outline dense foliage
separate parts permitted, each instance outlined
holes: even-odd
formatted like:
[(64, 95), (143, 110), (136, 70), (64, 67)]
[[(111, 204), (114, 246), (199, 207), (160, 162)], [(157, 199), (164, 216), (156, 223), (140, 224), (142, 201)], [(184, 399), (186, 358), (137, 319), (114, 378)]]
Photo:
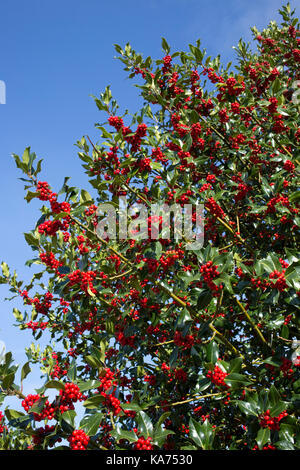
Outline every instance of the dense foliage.
[[(198, 42), (187, 52), (171, 52), (166, 40), (161, 40), (165, 56), (159, 60), (145, 59), (128, 45), (115, 48), (131, 79), (136, 79), (144, 105), (137, 114), (120, 113), (109, 87), (95, 100), (105, 124), (96, 124), (101, 143), (94, 143), (87, 135), (78, 141), (79, 155), (91, 184), (91, 193), (71, 186), (67, 177), (60, 192), (55, 193), (48, 182), (40, 180), (41, 163), (28, 147), (21, 158), (14, 156), (18, 168), (23, 170), (27, 203), (34, 198), (42, 200), (41, 215), (35, 228), (24, 235), (35, 256), (26, 266), (38, 265), (30, 284), (24, 285), (3, 261), (0, 282), (9, 285), (12, 292), (24, 300), (24, 312), (14, 308), (14, 315), (21, 330), (31, 329), (35, 341), (48, 332), (52, 340), (42, 352), (35, 342), (26, 351), (28, 359), (21, 372), (22, 383), (34, 365), (39, 364), (42, 372), (41, 388), (25, 397), (15, 378), (16, 370), (11, 353), (7, 353), (0, 369), (2, 411), (0, 416), (1, 448), (6, 449), (204, 449), (300, 449), (299, 422), (300, 379), (295, 340), (299, 337), (299, 263), (297, 242), (299, 233), (299, 113), (297, 83), (300, 78), (300, 34), (298, 20), (288, 5), (281, 9), (282, 24), (272, 23), (262, 32), (252, 29), (257, 49), (254, 53), (241, 39), (236, 49), (236, 65), (223, 67), (219, 57), (211, 60)], [(202, 249), (187, 249), (188, 239), (150, 239), (152, 219), (149, 215), (149, 236), (143, 240), (102, 238), (96, 230), (100, 217), (97, 208), (101, 203), (111, 203), (119, 211), (118, 198), (126, 195), (129, 207), (138, 201), (147, 207), (152, 203), (205, 204), (205, 241)], [(4, 408), (6, 396), (20, 397), (20, 410)], [(56, 389), (56, 399), (48, 398), (49, 389)]]

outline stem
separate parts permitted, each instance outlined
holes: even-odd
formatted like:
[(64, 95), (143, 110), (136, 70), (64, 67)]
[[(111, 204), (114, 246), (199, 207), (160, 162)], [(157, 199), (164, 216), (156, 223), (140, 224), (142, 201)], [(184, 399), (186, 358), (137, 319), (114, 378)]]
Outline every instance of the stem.
[(70, 219), (84, 230), (89, 232), (96, 237), (99, 241), (107, 246), (110, 251), (111, 251), (119, 257), (122, 261), (131, 266), (132, 266), (132, 263), (125, 257), (119, 252), (113, 248), (114, 247), (109, 246), (109, 242), (103, 239), (93, 230), (84, 225), (76, 219), (70, 215), (69, 214)]
[(160, 343), (155, 344), (154, 346), (160, 346), (172, 343), (175, 341), (173, 340), (169, 340), (171, 341), (168, 341)]
[(256, 324), (255, 324), (246, 310), (239, 300), (234, 296), (234, 298), (237, 304), (243, 312), (248, 322), (250, 323), (254, 330), (256, 334), (260, 340), (263, 344), (269, 346), (266, 340)]
[(158, 408), (170, 406), (175, 406), (191, 402), (196, 400), (196, 401), (206, 398), (223, 395), (227, 392), (217, 392), (219, 393), (208, 394), (200, 396), (194, 396), (193, 398), (168, 404), (164, 405), (159, 405), (155, 407)]
[(244, 357), (220, 332), (214, 327), (212, 323), (210, 323), (209, 326), (210, 329), (214, 332), (215, 336), (219, 338), (223, 344), (227, 346), (229, 350), (230, 350), (236, 355), (243, 358), (244, 360)]

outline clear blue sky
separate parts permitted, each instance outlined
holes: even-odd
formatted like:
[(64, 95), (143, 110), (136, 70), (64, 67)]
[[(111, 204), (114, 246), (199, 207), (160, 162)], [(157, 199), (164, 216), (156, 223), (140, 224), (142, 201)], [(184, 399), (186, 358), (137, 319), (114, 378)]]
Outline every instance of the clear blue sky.
[[(39, 215), (38, 204), (34, 202), (29, 205), (24, 200), (23, 183), (17, 180), (21, 175), (12, 158), (11, 153), (22, 154), (25, 147), (30, 146), (44, 162), (43, 180), (47, 180), (57, 190), (61, 186), (64, 176), (71, 176), (74, 184), (81, 187), (86, 187), (86, 177), (81, 170), (74, 143), (87, 133), (95, 137), (94, 123), (102, 119), (90, 95), (97, 95), (109, 84), (122, 109), (127, 108), (134, 112), (138, 107), (137, 90), (127, 78), (121, 63), (114, 59), (114, 43), (124, 44), (129, 41), (133, 48), (147, 56), (161, 58), (161, 36), (166, 37), (173, 51), (188, 49), (188, 45), (200, 38), (209, 55), (221, 54), (222, 59), (227, 62), (233, 59), (232, 47), (242, 37), (246, 40), (251, 40), (250, 26), (256, 25), (258, 29), (265, 27), (271, 19), (278, 19), (277, 10), (284, 3), (280, 0), (213, 0), (133, 0), (112, 2), (97, 0), (10, 0), (1, 4), (1, 52), (0, 79), (5, 81), (7, 89), (7, 103), (0, 106), (0, 122), (1, 136), (0, 143), (1, 175), (0, 196), (2, 217), (0, 236), (0, 261), (4, 260), (17, 270), (20, 279), (29, 280), (31, 269), (24, 267), (25, 260), (32, 257), (22, 233), (32, 229)], [(8, 350), (12, 350), (18, 362), (24, 360), (23, 348), (31, 342), (31, 332), (21, 332), (13, 327), (12, 304), (2, 300), (8, 293), (7, 288), (0, 285), (0, 340), (5, 342)]]

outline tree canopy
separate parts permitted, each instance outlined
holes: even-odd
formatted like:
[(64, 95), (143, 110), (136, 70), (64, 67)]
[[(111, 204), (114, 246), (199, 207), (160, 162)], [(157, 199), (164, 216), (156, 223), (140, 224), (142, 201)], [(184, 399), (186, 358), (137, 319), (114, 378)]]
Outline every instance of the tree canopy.
[[(97, 124), (99, 143), (86, 136), (77, 142), (84, 172), (89, 176), (90, 191), (71, 186), (67, 177), (59, 191), (54, 192), (49, 182), (40, 178), (41, 162), (28, 147), (21, 158), (14, 154), (16, 165), (23, 173), (27, 203), (35, 198), (41, 201), (41, 215), (33, 229), (24, 236), (34, 255), (25, 265), (35, 269), (32, 279), (26, 286), (3, 261), (0, 282), (9, 285), (12, 294), (23, 299), (24, 311), (14, 308), (13, 313), (20, 330), (31, 329), (35, 341), (26, 351), (28, 361), (21, 369), (21, 385), (15, 380), (17, 368), (9, 351), (0, 365), (0, 441), (2, 449), (144, 449), (187, 450), (300, 449), (299, 412), (300, 386), (298, 349), (299, 329), (299, 147), (300, 39), (299, 22), (288, 4), (280, 10), (282, 24), (273, 21), (262, 31), (252, 28), (256, 51), (242, 40), (236, 45), (236, 64), (222, 65), (220, 57), (208, 57), (199, 40), (186, 51), (172, 52), (166, 40), (162, 39), (163, 58), (157, 60), (143, 57), (128, 44), (115, 47), (120, 61), (139, 91), (143, 104), (136, 114), (120, 111), (109, 87), (95, 99), (103, 122)], [(192, 221), (197, 224), (196, 206), (204, 205), (204, 245), (190, 248), (187, 236), (177, 239), (172, 228), (167, 238), (163, 232), (174, 222), (172, 214), (167, 226), (163, 214), (151, 214), (150, 207), (156, 204), (193, 206)], [(97, 228), (103, 217), (99, 211), (104, 203), (115, 209), (117, 236), (120, 228), (120, 197), (126, 198), (128, 207), (128, 237), (103, 237)], [(41, 369), (41, 387), (25, 397), (22, 384), (35, 365)], [(137, 215), (129, 210), (138, 202), (147, 212), (147, 236), (138, 239)], [(4, 408), (6, 397), (14, 395), (20, 399), (20, 410)], [(35, 342), (47, 331), (52, 341), (43, 351)], [(49, 400), (49, 389), (57, 390), (55, 400)], [(152, 227), (161, 232), (151, 237)]]

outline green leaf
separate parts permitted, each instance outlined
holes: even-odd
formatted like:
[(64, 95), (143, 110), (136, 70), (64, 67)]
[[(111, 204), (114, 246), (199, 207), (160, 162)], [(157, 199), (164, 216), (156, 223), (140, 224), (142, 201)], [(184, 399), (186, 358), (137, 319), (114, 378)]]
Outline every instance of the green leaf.
[(273, 417), (277, 416), (282, 412), (285, 410), (286, 410), (287, 406), (284, 402), (281, 401), (275, 404), (271, 407), (270, 408), (270, 416)]
[(288, 326), (284, 324), (281, 329), (281, 336), (286, 339), (290, 338), (289, 337), (289, 330)]
[(274, 81), (272, 86), (272, 90), (274, 94), (278, 93), (278, 92), (281, 88), (281, 83), (279, 79), (278, 80), (278, 76)]
[(89, 390), (98, 388), (101, 384), (101, 381), (95, 380), (92, 380), (88, 381), (81, 381), (77, 382), (77, 384), (80, 390), (80, 392), (83, 392)]
[(206, 349), (207, 353), (207, 361), (210, 363), (215, 364), (219, 357), (219, 348), (218, 344), (214, 341), (212, 341), (207, 345)]
[(39, 195), (37, 192), (34, 192), (28, 191), (25, 197), (25, 200), (29, 203), (31, 200)]
[(174, 368), (176, 364), (177, 358), (178, 358), (179, 348), (177, 347), (175, 347), (172, 352), (170, 356), (170, 360), (169, 360), (171, 368)]
[(293, 444), (290, 441), (286, 440), (281, 440), (276, 442), (276, 447), (280, 449), (281, 450), (295, 450), (295, 448)]
[(123, 439), (124, 439), (130, 442), (131, 443), (136, 442), (138, 439), (137, 435), (132, 431), (124, 430), (122, 430), (118, 425), (115, 430), (111, 431), (111, 434), (117, 441), (118, 442)]
[(95, 394), (95, 395), (87, 399), (83, 404), (83, 406), (89, 409), (98, 409), (100, 404), (106, 399), (100, 394)]
[(153, 435), (153, 426), (150, 417), (143, 411), (139, 411), (136, 416), (136, 421), (138, 425), (138, 427), (141, 433), (145, 438), (154, 436)]
[(94, 346), (92, 346), (91, 351), (93, 358), (96, 359), (97, 362), (100, 368), (105, 366), (105, 353), (106, 345), (105, 341), (101, 341), (100, 344), (100, 349)]
[(194, 451), (198, 449), (194, 446), (190, 445), (188, 445), (186, 446), (185, 444), (184, 446), (180, 447), (180, 450), (188, 450), (188, 451), (192, 450)]
[(277, 368), (279, 368), (281, 364), (281, 362), (277, 360), (273, 359), (273, 357), (272, 357), (265, 359), (263, 362), (263, 363), (271, 365)]
[(183, 308), (178, 318), (177, 325), (184, 325), (189, 322), (192, 322), (192, 319), (190, 313), (187, 309)]
[(103, 418), (103, 414), (101, 413), (95, 413), (91, 415), (84, 416), (80, 423), (80, 429), (83, 429), (85, 433), (89, 436), (91, 436), (95, 435), (99, 431), (99, 427), (101, 422)]
[(244, 375), (233, 372), (234, 373), (230, 373), (227, 377), (225, 377), (224, 381), (229, 385), (231, 389), (243, 387), (251, 383)]
[(294, 443), (294, 438), (295, 432), (294, 427), (288, 424), (283, 424), (283, 422), (280, 426), (279, 437), (281, 442), (285, 441), (291, 444), (292, 446)]
[(223, 273), (217, 278), (216, 283), (217, 285), (224, 284), (225, 287), (227, 291), (231, 294), (233, 294), (233, 290), (232, 288), (230, 276), (226, 273)]
[(87, 291), (88, 293), (91, 297), (95, 297), (95, 293), (91, 290), (90, 286), (88, 285)]
[(99, 370), (99, 369), (103, 368), (103, 363), (94, 355), (90, 355), (85, 357), (86, 362), (94, 368)]
[(81, 203), (89, 201), (93, 201), (93, 200), (90, 194), (85, 190), (81, 190), (80, 197), (80, 203)]
[(193, 142), (191, 134), (187, 134), (187, 136), (185, 138), (185, 142), (183, 147), (183, 151), (184, 151), (188, 152)]
[(131, 403), (123, 405), (122, 404), (122, 409), (127, 410), (137, 411), (141, 411), (141, 409), (142, 409), (140, 405), (136, 403)]
[(9, 277), (10, 274), (8, 265), (6, 264), (8, 263), (3, 262), (1, 263), (2, 273), (4, 277)]
[(12, 154), (13, 159), (14, 158), (17, 168), (21, 169), (24, 173), (26, 173), (28, 169), (26, 164), (21, 162), (21, 160), (19, 156), (15, 154)]
[(189, 436), (200, 449), (207, 450), (211, 450), (212, 448), (214, 437), (214, 431), (212, 426), (206, 418), (203, 424), (197, 422), (191, 418), (189, 424)]
[(169, 54), (170, 50), (170, 47), (165, 38), (162, 38), (162, 49), (167, 53), (165, 54)]
[(53, 380), (51, 380), (46, 383), (44, 387), (47, 389), (51, 388), (59, 390), (64, 390), (65, 388), (64, 384), (61, 382)]
[(22, 158), (23, 163), (27, 166), (28, 166), (30, 157), (30, 147), (27, 147), (24, 152)]
[(36, 177), (39, 172), (40, 174), (41, 169), (41, 165), (43, 161), (43, 159), (42, 159), (38, 161), (37, 164), (36, 169), (34, 174)]
[(157, 260), (159, 260), (161, 256), (162, 252), (162, 246), (160, 242), (158, 240), (155, 244), (155, 255)]
[(256, 437), (256, 441), (260, 450), (262, 450), (263, 446), (270, 440), (270, 429), (268, 428), (261, 428), (258, 432)]
[(270, 401), (270, 406), (272, 407), (276, 406), (281, 399), (281, 397), (278, 391), (274, 385), (272, 384), (269, 391), (268, 395), (269, 403)]
[(211, 380), (208, 378), (204, 378), (200, 379), (196, 386), (196, 388), (197, 392), (201, 392), (207, 390), (211, 385)]
[(73, 210), (72, 211), (72, 216), (75, 217), (76, 217), (82, 214), (86, 209), (86, 205), (80, 205)]
[(13, 314), (17, 321), (23, 321), (24, 318), (22, 313), (16, 308), (13, 308)]
[(155, 430), (154, 433), (159, 429), (166, 419), (170, 416), (171, 412), (164, 412), (160, 417), (158, 421), (155, 426)]
[(254, 403), (252, 403), (244, 401), (236, 401), (237, 404), (241, 411), (247, 415), (254, 416), (258, 416), (259, 414), (258, 410)]
[(261, 389), (259, 393), (257, 404), (260, 411), (261, 412), (262, 412), (266, 411), (269, 407), (268, 393), (265, 389)]
[(241, 368), (241, 366), (243, 362), (243, 358), (242, 357), (238, 357), (230, 361), (230, 367), (229, 369), (230, 373), (235, 372), (239, 372)]
[(168, 429), (164, 429), (161, 425), (159, 428), (156, 428), (153, 437), (153, 443), (159, 447), (162, 447), (166, 440), (169, 435), (174, 434), (175, 434), (174, 431)]
[(75, 410), (69, 410), (62, 413), (61, 418), (61, 425), (64, 430), (68, 433), (72, 432), (74, 430), (75, 426), (75, 420), (76, 414)]
[(35, 402), (33, 406), (29, 409), (29, 413), (35, 413), (40, 414), (42, 411), (44, 407), (45, 403), (48, 399), (48, 397), (41, 397), (40, 399)]
[(190, 113), (190, 118), (193, 123), (196, 123), (200, 121), (200, 117), (197, 111), (193, 109)]
[(2, 387), (4, 390), (9, 389), (14, 382), (15, 376), (15, 372), (13, 372), (8, 374), (3, 378), (2, 383)]
[(31, 246), (39, 246), (39, 239), (36, 237), (31, 233), (24, 233), (24, 236), (27, 243)]
[(21, 384), (25, 378), (26, 378), (29, 373), (30, 373), (31, 369), (29, 365), (29, 362), (26, 362), (23, 366), (21, 372)]
[(67, 376), (71, 382), (74, 382), (76, 380), (77, 372), (76, 363), (76, 359), (74, 358), (68, 370)]
[(19, 411), (12, 409), (6, 409), (4, 412), (8, 420), (16, 419), (22, 417), (26, 416), (25, 414)]
[(197, 302), (197, 306), (199, 309), (203, 309), (207, 307), (210, 303), (212, 299), (212, 297), (211, 292), (207, 291), (208, 290), (204, 290), (199, 294)]

